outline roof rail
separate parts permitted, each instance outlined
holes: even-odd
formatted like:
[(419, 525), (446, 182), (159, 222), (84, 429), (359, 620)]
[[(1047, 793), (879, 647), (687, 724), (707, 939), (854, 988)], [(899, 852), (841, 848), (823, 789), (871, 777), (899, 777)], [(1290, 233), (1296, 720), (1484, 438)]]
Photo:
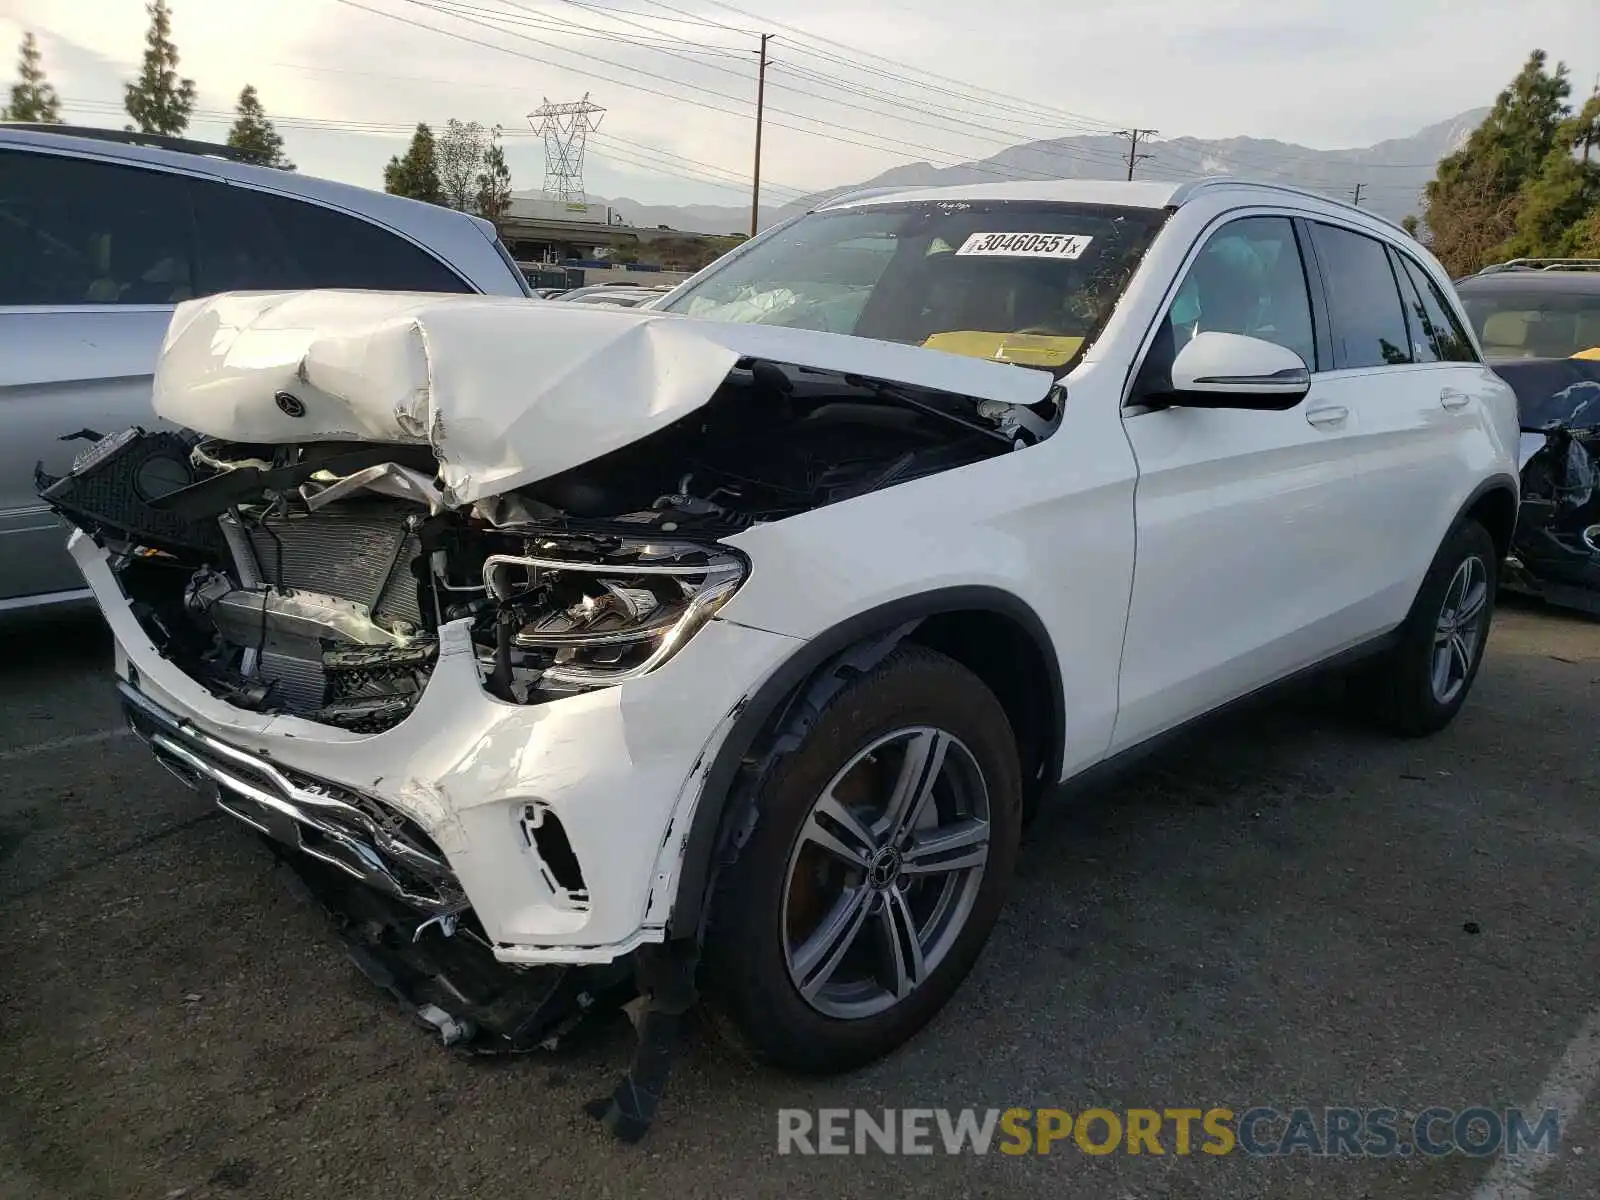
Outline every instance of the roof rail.
[(1476, 273), (1480, 275), (1514, 271), (1600, 271), (1600, 258), (1579, 258), (1525, 257), (1487, 266)]
[(107, 128), (36, 122), (0, 122), (0, 129), (11, 129), (90, 139), (127, 145), (143, 146), (196, 155), (225, 158), (237, 162), (249, 161), (242, 152), (226, 145), (133, 130), (120, 130)]
[(1365, 215), (1404, 232), (1404, 228), (1401, 224), (1370, 209), (1364, 208), (1323, 192), (1301, 186), (1240, 176), (1218, 175), (1193, 179), (1180, 184), (1170, 200), (1171, 207), (1178, 207), (1192, 199), (1195, 195), (1210, 188), (1231, 187), (1249, 187), (1266, 189), (1319, 200)]

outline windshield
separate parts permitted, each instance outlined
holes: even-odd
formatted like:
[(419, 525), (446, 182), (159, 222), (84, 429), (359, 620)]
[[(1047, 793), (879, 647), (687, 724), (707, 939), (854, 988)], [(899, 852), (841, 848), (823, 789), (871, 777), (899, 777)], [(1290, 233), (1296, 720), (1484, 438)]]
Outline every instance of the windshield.
[(1523, 291), (1497, 287), (1480, 291), (1460, 290), (1461, 298), (1488, 359), (1567, 358), (1587, 352), (1600, 353), (1600, 290), (1561, 292), (1542, 288)]
[(1000, 361), (1058, 370), (1074, 363), (1104, 323), (1166, 215), (1164, 210), (1064, 203), (943, 201), (935, 203), (889, 204), (810, 214), (732, 256), (658, 309), (715, 321), (768, 324), (847, 334), (923, 346)]

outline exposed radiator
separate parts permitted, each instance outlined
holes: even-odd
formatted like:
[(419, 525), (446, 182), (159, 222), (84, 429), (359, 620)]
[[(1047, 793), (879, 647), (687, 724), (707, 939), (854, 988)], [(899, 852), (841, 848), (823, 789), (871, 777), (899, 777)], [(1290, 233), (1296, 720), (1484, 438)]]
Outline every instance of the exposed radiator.
[(322, 512), (270, 519), (244, 529), (261, 581), (268, 585), (316, 592), (363, 604), (379, 620), (402, 620), (416, 626), (420, 621), (416, 580), (410, 565), (420, 552), (419, 540), (403, 523), (413, 508), (356, 512)]
[[(247, 589), (265, 587), (284, 592), (311, 593), (354, 603), (393, 633), (421, 627), (414, 562), (421, 552), (419, 538), (404, 525), (416, 508), (376, 503), (237, 524), (231, 516), (222, 519), (223, 532), (234, 558), (237, 583)], [(408, 682), (414, 669), (428, 670), (428, 662), (379, 663), (369, 670), (330, 672), (323, 658), (336, 643), (323, 638), (293, 634), (278, 621), (264, 623), (260, 636), (246, 644), (245, 673), (271, 688), (271, 699), (290, 711), (308, 714), (342, 701), (415, 694), (417, 684)], [(381, 727), (385, 720), (374, 718), (359, 724)]]

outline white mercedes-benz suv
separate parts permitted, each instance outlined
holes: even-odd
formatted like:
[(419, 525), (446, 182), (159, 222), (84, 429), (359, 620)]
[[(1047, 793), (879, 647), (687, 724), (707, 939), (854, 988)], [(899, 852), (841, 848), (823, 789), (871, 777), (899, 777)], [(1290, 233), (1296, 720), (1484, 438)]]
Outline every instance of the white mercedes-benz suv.
[[(1259, 689), (1315, 667), (1347, 663), (1373, 714), (1404, 736), (1440, 730), (1461, 708), (1478, 670), (1518, 504), (1516, 403), (1488, 368), (1443, 269), (1414, 239), (1363, 210), (1283, 187), (1213, 179), (1193, 184), (1049, 182), (869, 194), (838, 200), (750, 241), (646, 311), (366, 291), (230, 294), (178, 306), (155, 377), (155, 411), (185, 432), (131, 430), (98, 443), (42, 495), (77, 527), (71, 549), (116, 636), (119, 685), (131, 722), (172, 770), (268, 839), (345, 928), (362, 962), (451, 1041), (511, 1050), (537, 1044), (606, 997), (644, 992), (646, 1044), (702, 989), (730, 1031), (762, 1059), (797, 1069), (845, 1069), (886, 1053), (930, 1020), (972, 967), (1002, 906), (1027, 815), (1060, 784)], [(653, 1058), (611, 1114), (636, 1119), (660, 1091)]]

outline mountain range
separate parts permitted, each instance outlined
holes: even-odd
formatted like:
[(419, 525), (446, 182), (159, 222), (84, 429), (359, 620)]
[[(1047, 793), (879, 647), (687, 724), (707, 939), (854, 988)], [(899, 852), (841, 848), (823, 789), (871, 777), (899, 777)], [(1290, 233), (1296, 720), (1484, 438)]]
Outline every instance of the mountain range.
[[(1478, 107), (1409, 135), (1353, 149), (1321, 150), (1280, 141), (1243, 137), (1216, 140), (1185, 137), (1156, 141), (1140, 148), (1151, 156), (1136, 163), (1137, 179), (1179, 179), (1207, 175), (1234, 175), (1293, 184), (1350, 200), (1358, 195), (1360, 204), (1395, 221), (1421, 210), (1420, 193), (1441, 159), (1460, 147), (1490, 110)], [(859, 183), (833, 189), (780, 206), (761, 206), (762, 228), (840, 192), (875, 186), (927, 186), (1041, 178), (1114, 179), (1126, 176), (1127, 140), (1113, 136), (1087, 135), (1031, 142), (1011, 147), (982, 160), (942, 168), (923, 162), (898, 165)], [(725, 234), (746, 231), (749, 223), (749, 206), (658, 206), (623, 198), (606, 201), (590, 198), (608, 204), (633, 225), (662, 226), (693, 232)]]

